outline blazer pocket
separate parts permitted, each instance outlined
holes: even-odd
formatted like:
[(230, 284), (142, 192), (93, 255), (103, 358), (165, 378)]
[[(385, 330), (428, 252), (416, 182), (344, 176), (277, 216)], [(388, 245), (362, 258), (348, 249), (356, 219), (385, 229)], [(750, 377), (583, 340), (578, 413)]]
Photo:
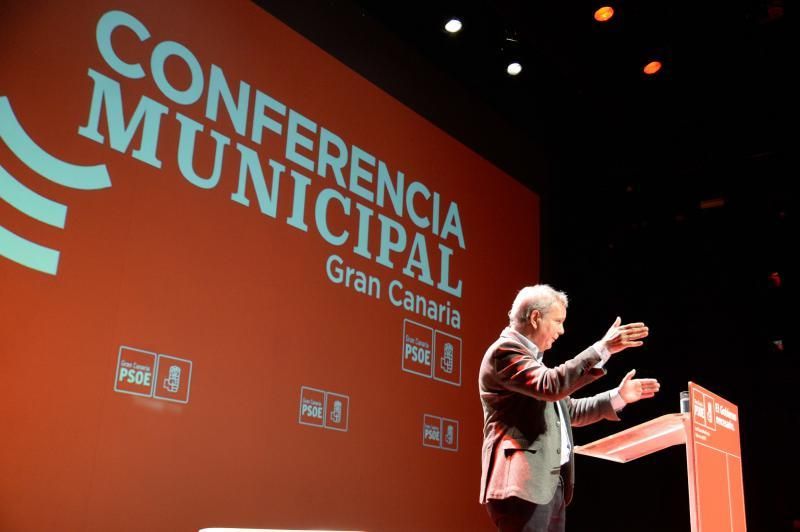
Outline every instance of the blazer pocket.
[(507, 457), (517, 452), (527, 452), (533, 454), (537, 453), (541, 446), (541, 442), (537, 440), (532, 444), (526, 440), (518, 439), (509, 439), (501, 442), (500, 446), (503, 451), (505, 456)]

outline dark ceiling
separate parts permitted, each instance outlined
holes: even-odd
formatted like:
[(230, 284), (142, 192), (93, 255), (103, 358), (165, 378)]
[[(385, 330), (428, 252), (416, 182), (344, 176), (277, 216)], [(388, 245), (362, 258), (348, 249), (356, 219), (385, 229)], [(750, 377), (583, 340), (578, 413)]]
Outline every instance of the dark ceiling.
[[(548, 185), (579, 180), (638, 190), (647, 199), (689, 195), (694, 202), (730, 193), (730, 169), (758, 160), (786, 165), (790, 146), (786, 132), (794, 127), (798, 84), (792, 82), (795, 61), (790, 35), (791, 12), (782, 0), (615, 1), (616, 17), (600, 25), (591, 16), (600, 3), (583, 0), (550, 3), (516, 0), (466, 1), (305, 0), (296, 2), (259, 0), (261, 5), (375, 83), (537, 191), (547, 193)], [(542, 152), (553, 170), (544, 179), (521, 152)], [(654, 77), (645, 76), (640, 69), (651, 58), (661, 59), (665, 68)], [(442, 27), (451, 16), (460, 17), (465, 28), (451, 36)], [(514, 78), (504, 70), (510, 58), (519, 59), (524, 71)]]
[[(777, 156), (787, 148), (782, 130), (791, 129), (788, 106), (796, 94), (789, 82), (794, 59), (789, 44), (788, 16), (781, 0), (751, 0), (684, 2), (658, 0), (615, 2), (616, 17), (602, 24), (593, 21), (593, 10), (604, 4), (582, 0), (550, 3), (513, 0), (469, 2), (389, 2), (377, 0), (355, 0), (359, 8), (513, 124), (536, 139), (544, 139), (562, 155), (590, 160), (592, 169), (634, 184), (645, 181), (644, 173), (668, 172), (670, 184), (679, 179), (687, 187), (706, 182), (707, 189), (698, 192), (709, 196), (726, 191), (709, 176), (733, 161)], [(463, 31), (450, 36), (442, 28), (450, 16), (458, 16), (464, 23)], [(653, 57), (666, 65), (655, 77), (643, 75), (642, 66)], [(511, 78), (504, 68), (512, 57), (524, 64), (522, 74)]]
[[(698, 267), (687, 274), (707, 290), (710, 271), (725, 291), (744, 273), (755, 287), (770, 272), (787, 270), (789, 213), (794, 197), (789, 183), (797, 177), (796, 129), (798, 88), (793, 71), (796, 34), (790, 31), (792, 13), (782, 0), (620, 1), (612, 3), (617, 15), (605, 24), (594, 21), (592, 14), (602, 3), (582, 0), (550, 3), (515, 0), (422, 3), (355, 0), (356, 9), (413, 50), (476, 101), (500, 115), (509, 128), (495, 133), (504, 143), (517, 136), (526, 140), (512, 154), (483, 149), (491, 160), (544, 194), (544, 251), (545, 274), (552, 278), (572, 269), (585, 253), (603, 257), (608, 267), (630, 280), (640, 271), (652, 275), (679, 259)], [(544, 152), (550, 170), (543, 183), (527, 165), (536, 146)], [(442, 30), (444, 23), (453, 15), (463, 20), (463, 30), (454, 36)], [(641, 69), (651, 59), (660, 59), (665, 67), (656, 76), (646, 76)], [(523, 63), (523, 73), (513, 78), (504, 71), (511, 58)], [(481, 151), (480, 137), (471, 144)], [(728, 267), (736, 262), (748, 271)], [(478, 103), (462, 108), (465, 115)], [(723, 265), (732, 279), (719, 272)]]

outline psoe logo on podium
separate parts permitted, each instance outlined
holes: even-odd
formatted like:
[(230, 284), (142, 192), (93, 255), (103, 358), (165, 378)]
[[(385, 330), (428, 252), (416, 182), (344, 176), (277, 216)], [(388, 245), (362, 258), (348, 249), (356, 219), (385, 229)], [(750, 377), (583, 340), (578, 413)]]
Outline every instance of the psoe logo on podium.
[(168, 355), (158, 354), (158, 360), (153, 397), (158, 399), (185, 404), (189, 402), (189, 398), (192, 369), (192, 361)]
[(693, 403), (695, 424), (712, 431), (716, 431), (716, 425), (715, 416), (716, 408), (714, 398), (704, 393), (697, 389), (693, 389)]

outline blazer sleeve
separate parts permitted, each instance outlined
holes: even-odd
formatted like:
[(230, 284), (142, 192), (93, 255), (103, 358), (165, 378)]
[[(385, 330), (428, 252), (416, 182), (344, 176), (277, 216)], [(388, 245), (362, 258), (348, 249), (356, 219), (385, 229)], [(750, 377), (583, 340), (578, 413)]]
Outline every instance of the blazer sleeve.
[(573, 398), (569, 398), (569, 411), (571, 426), (578, 427), (590, 424), (605, 419), (612, 421), (619, 421), (619, 418), (611, 403), (611, 391), (606, 391), (590, 397), (577, 399)]
[(558, 401), (605, 374), (605, 370), (593, 367), (601, 360), (600, 355), (591, 347), (585, 350), (572, 359), (554, 368), (548, 368), (534, 359), (531, 352), (522, 345), (512, 342), (506, 342), (497, 346), (493, 355), (493, 363), (498, 385), (508, 390), (546, 401)]

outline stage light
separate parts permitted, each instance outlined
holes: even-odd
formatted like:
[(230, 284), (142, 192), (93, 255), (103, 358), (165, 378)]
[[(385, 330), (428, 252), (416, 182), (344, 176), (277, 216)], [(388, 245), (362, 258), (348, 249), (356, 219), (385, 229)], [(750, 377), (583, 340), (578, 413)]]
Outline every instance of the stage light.
[(776, 288), (780, 288), (782, 284), (782, 279), (779, 273), (777, 272), (771, 272), (768, 277), (769, 281), (772, 286)]
[(522, 70), (522, 62), (525, 58), (525, 53), (521, 46), (518, 32), (514, 27), (505, 28), (505, 37), (499, 50), (502, 56), (507, 63), (506, 72), (512, 76), (517, 76)]
[(462, 29), (462, 22), (456, 18), (452, 18), (444, 26), (446, 31), (450, 33), (456, 33)]
[(643, 69), (643, 72), (648, 75), (653, 75), (660, 71), (662, 67), (662, 63), (659, 61), (652, 61), (647, 63)]
[(767, 17), (765, 22), (774, 22), (780, 19), (784, 16), (784, 0), (771, 0), (768, 2), (767, 13)]
[(605, 22), (611, 19), (614, 15), (614, 9), (609, 6), (605, 6), (596, 10), (594, 14), (594, 19), (599, 22)]
[(724, 197), (711, 198), (713, 199), (702, 200), (699, 205), (700, 209), (705, 209), (720, 208), (725, 206), (726, 202)]
[(522, 70), (522, 66), (520, 63), (516, 62), (511, 62), (507, 67), (507, 73), (510, 75), (515, 76), (519, 74)]

